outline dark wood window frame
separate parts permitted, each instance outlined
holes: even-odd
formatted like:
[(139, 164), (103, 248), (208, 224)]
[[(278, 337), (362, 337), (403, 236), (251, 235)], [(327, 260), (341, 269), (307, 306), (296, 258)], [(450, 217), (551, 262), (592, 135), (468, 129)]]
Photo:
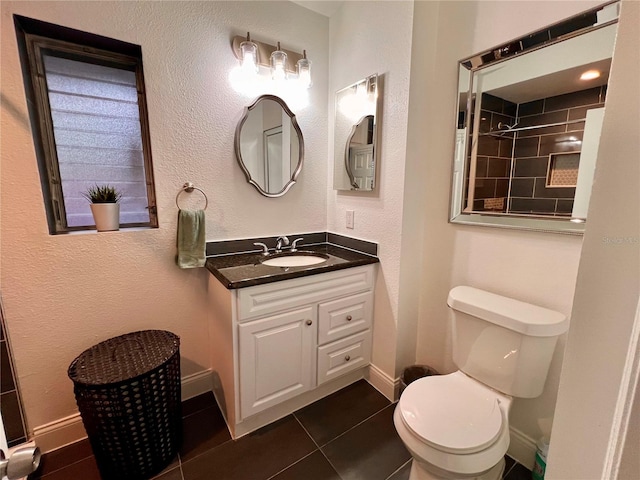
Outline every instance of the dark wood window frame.
[(57, 234), (80, 230), (94, 230), (93, 226), (68, 226), (63, 194), (59, 165), (43, 59), (44, 54), (72, 60), (135, 72), (142, 148), (149, 216), (149, 222), (139, 223), (123, 223), (120, 227), (145, 227), (158, 228), (158, 222), (149, 128), (141, 50), (139, 46), (52, 24), (14, 15), (14, 21), (17, 33), (25, 86), (29, 107), (31, 123), (41, 179), (43, 195), (50, 233)]

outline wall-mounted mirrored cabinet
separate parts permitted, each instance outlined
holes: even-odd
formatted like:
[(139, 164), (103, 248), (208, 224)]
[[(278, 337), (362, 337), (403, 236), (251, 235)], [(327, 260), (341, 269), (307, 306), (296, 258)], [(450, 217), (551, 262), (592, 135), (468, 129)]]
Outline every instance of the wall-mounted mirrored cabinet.
[(253, 185), (262, 195), (269, 197), (278, 197), (284, 195), (295, 182), (302, 168), (304, 152), (304, 145), (302, 133), (294, 115), (283, 100), (273, 95), (263, 95), (247, 108), (235, 131), (235, 151), (237, 160), (249, 183)]
[(584, 13), (504, 45), (463, 60), (459, 63), (457, 133), (455, 149), (451, 203), (451, 222), (579, 234), (584, 230), (596, 161), (612, 54), (617, 31), (618, 3), (613, 3)]
[(374, 74), (336, 93), (334, 133), (334, 190), (371, 191), (375, 188), (376, 182), (377, 150), (376, 143), (379, 96), (378, 85), (378, 75)]

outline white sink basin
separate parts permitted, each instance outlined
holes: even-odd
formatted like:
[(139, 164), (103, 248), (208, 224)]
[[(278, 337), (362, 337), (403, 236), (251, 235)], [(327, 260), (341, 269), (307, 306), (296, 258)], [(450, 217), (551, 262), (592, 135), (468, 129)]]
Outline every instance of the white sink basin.
[(327, 261), (328, 257), (321, 254), (316, 254), (310, 253), (306, 254), (302, 253), (292, 253), (270, 258), (262, 261), (261, 263), (268, 266), (287, 267), (296, 267), (316, 265)]

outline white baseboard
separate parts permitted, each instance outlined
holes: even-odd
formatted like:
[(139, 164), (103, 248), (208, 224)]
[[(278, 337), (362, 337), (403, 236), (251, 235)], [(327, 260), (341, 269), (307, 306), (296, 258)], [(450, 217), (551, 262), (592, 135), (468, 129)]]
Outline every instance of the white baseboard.
[(212, 370), (210, 369), (202, 371), (181, 378), (181, 400), (184, 401), (202, 394), (213, 390), (213, 383)]
[(535, 462), (535, 456), (537, 448), (536, 443), (533, 439), (522, 432), (510, 426), (510, 444), (507, 453), (509, 456), (523, 465), (530, 470), (532, 470)]
[[(87, 437), (80, 415), (81, 414), (77, 413), (34, 428), (32, 439), (44, 454), (83, 439)], [(212, 391), (212, 374), (211, 370), (205, 370), (200, 372), (186, 376), (181, 379), (181, 400), (183, 401), (207, 392)]]
[(398, 399), (399, 393), (400, 379), (394, 379), (389, 376), (380, 369), (371, 363), (368, 369), (367, 379), (371, 385), (392, 402)]

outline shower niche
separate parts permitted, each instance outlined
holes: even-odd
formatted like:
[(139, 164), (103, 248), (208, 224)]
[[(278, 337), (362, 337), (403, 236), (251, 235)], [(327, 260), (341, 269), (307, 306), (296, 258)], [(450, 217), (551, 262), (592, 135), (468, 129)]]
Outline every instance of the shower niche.
[(604, 111), (611, 60), (617, 29), (618, 4), (614, 3), (582, 14), (481, 54), (460, 61), (457, 130), (453, 175), (451, 218), (453, 222), (580, 234), (584, 230)]

